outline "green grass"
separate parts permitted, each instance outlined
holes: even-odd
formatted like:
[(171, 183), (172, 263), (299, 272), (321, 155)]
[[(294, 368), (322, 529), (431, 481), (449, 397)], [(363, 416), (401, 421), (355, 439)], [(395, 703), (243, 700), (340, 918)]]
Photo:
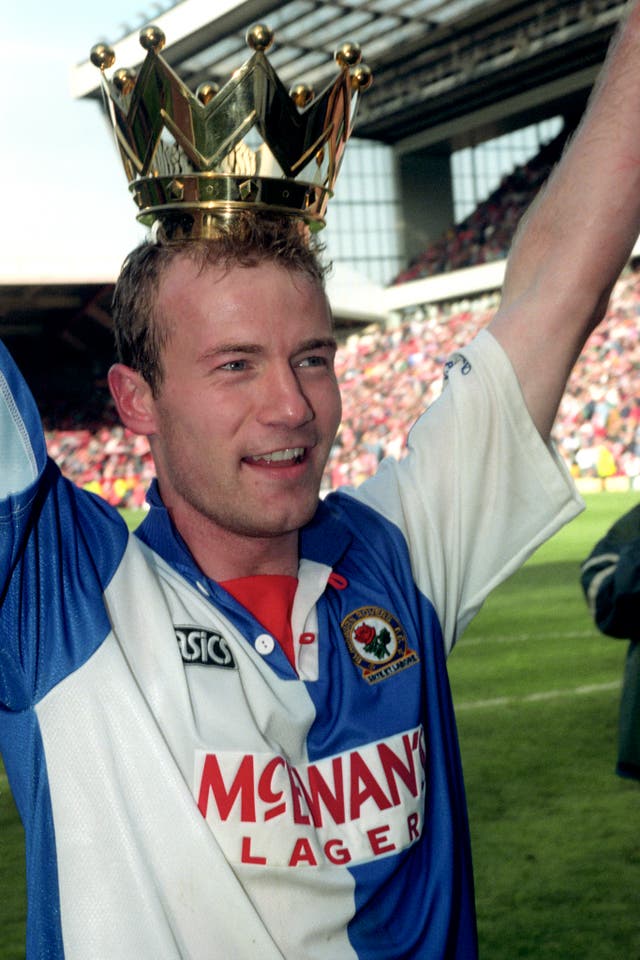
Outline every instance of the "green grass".
[(145, 516), (145, 511), (137, 509), (138, 510), (128, 509), (122, 509), (120, 512), (127, 524), (130, 530), (134, 530)]
[[(611, 523), (637, 500), (636, 494), (602, 494), (587, 498), (588, 510), (536, 553), (526, 566), (494, 593), (458, 645), (449, 663), (466, 778), (474, 853), (481, 960), (640, 960), (640, 785), (615, 776), (618, 697), (626, 644), (601, 636), (592, 626), (579, 585), (579, 563)], [(21, 828), (0, 766), (0, 960), (18, 960), (24, 956), (24, 882)], [(138, 514), (126, 519), (135, 527)]]
[(601, 636), (592, 624), (579, 585), (579, 564), (617, 516), (638, 500), (635, 494), (606, 494), (587, 498), (588, 511), (540, 549), (528, 564), (492, 595), (466, 633), (449, 663), (457, 714), (471, 822), (481, 956), (487, 960), (574, 960), (637, 960), (640, 956), (640, 830), (640, 785), (615, 776), (618, 697), (627, 644)]
[(24, 958), (25, 892), (24, 847), (23, 831), (9, 789), (4, 769), (0, 760), (0, 960), (20, 960)]

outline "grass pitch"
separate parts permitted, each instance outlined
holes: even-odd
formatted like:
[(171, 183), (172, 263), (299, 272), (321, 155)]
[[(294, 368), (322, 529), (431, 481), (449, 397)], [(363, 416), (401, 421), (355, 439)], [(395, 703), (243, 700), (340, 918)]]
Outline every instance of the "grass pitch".
[[(580, 562), (615, 519), (637, 501), (637, 494), (601, 494), (587, 498), (587, 511), (536, 553), (529, 563), (491, 596), (449, 660), (465, 772), (474, 851), (481, 960), (640, 960), (640, 785), (615, 776), (618, 703), (626, 644), (601, 636), (591, 623), (578, 582)], [(0, 960), (23, 960), (25, 908), (22, 830), (0, 766)]]

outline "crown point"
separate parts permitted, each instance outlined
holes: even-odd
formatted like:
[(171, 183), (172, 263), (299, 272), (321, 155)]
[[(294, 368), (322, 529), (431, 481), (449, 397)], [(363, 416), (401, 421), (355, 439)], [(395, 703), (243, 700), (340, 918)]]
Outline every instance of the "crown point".
[(93, 65), (102, 70), (110, 68), (115, 63), (115, 53), (112, 47), (104, 43), (100, 43), (93, 46), (90, 52), (90, 58)]
[(142, 29), (139, 36), (140, 45), (146, 50), (158, 53), (164, 48), (166, 38), (164, 32), (158, 27), (153, 24)]
[(360, 45), (354, 42), (344, 42), (341, 47), (335, 51), (334, 58), (341, 67), (354, 66), (360, 62), (362, 55)]
[(298, 83), (290, 89), (289, 93), (291, 98), (297, 107), (301, 109), (305, 107), (314, 99), (315, 93), (312, 87), (307, 84), (302, 83)]
[(198, 99), (205, 107), (215, 96), (219, 92), (219, 88), (218, 84), (208, 81), (203, 81), (197, 88), (195, 92)]
[(250, 28), (246, 35), (246, 41), (249, 47), (255, 51), (266, 51), (272, 44), (274, 37), (274, 33), (272, 29), (265, 24), (259, 23)]
[(358, 64), (351, 73), (351, 83), (352, 89), (362, 92), (366, 91), (373, 84), (373, 74), (371, 68), (366, 64)]
[(135, 84), (136, 74), (130, 68), (121, 68), (113, 74), (113, 83), (116, 89), (120, 94), (127, 95), (131, 93)]

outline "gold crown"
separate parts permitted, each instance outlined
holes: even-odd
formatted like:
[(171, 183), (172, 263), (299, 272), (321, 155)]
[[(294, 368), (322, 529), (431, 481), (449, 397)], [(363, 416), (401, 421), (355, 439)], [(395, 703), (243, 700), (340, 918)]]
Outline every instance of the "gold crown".
[[(309, 86), (298, 84), (288, 93), (264, 53), (273, 42), (273, 32), (262, 23), (248, 30), (246, 40), (254, 53), (219, 91), (214, 84), (203, 82), (193, 94), (160, 55), (166, 39), (160, 28), (151, 25), (140, 32), (140, 44), (148, 52), (137, 75), (128, 69), (117, 69), (109, 78), (106, 73), (115, 63), (115, 52), (108, 46), (100, 43), (91, 50), (91, 61), (100, 68), (105, 103), (113, 125), (121, 157), (139, 213), (137, 220), (160, 229), (166, 238), (214, 235), (218, 224), (240, 210), (262, 210), (301, 218), (313, 230), (321, 229), (352, 126), (358, 94), (372, 84), (371, 70), (362, 62), (359, 45), (345, 42), (334, 55), (341, 73), (317, 98)], [(251, 131), (253, 147), (245, 139)]]

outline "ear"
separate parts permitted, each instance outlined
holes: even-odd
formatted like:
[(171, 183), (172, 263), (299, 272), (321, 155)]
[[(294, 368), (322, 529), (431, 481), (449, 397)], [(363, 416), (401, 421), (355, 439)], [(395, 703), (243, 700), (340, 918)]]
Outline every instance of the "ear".
[(109, 388), (117, 408), (122, 423), (133, 432), (147, 436), (156, 432), (155, 407), (153, 396), (149, 385), (145, 379), (136, 371), (124, 364), (116, 363), (110, 369), (108, 373)]

